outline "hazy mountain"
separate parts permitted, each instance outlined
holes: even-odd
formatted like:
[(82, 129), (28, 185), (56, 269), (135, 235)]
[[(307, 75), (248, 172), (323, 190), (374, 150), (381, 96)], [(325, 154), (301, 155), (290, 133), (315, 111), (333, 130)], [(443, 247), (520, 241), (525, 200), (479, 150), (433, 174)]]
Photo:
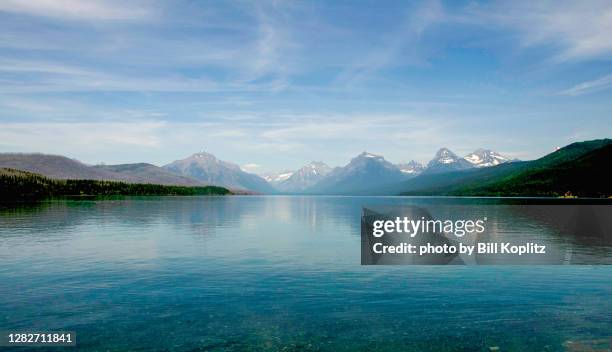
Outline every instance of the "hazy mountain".
[[(393, 165), (381, 156), (365, 152), (352, 159), (346, 166), (332, 169), (320, 162), (313, 162), (296, 171), (280, 173), (269, 179), (283, 192), (322, 194), (439, 195), (517, 195), (528, 196), (559, 195), (568, 191), (578, 196), (611, 196), (612, 191), (608, 181), (611, 175), (608, 169), (612, 155), (612, 140), (605, 139), (571, 144), (537, 160), (529, 161), (515, 161), (488, 150), (478, 150), (462, 159), (446, 148), (440, 149), (424, 171), (422, 165), (413, 161), (405, 164)], [(261, 177), (242, 171), (238, 165), (222, 161), (207, 153), (198, 153), (160, 168), (154, 165), (142, 163), (134, 164), (88, 166), (76, 160), (54, 155), (5, 153), (0, 155), (0, 168), (9, 168), (31, 172), (58, 179), (82, 179), (120, 181), (132, 183), (149, 183), (173, 185), (217, 185), (239, 190), (245, 190), (263, 193), (274, 193), (275, 189)]]
[(423, 172), (425, 168), (422, 164), (413, 160), (411, 162), (405, 163), (397, 164), (397, 166), (403, 173), (416, 176), (417, 175)]
[(162, 167), (177, 174), (193, 178), (209, 185), (216, 185), (234, 189), (247, 190), (262, 193), (275, 193), (274, 188), (265, 180), (259, 176), (242, 171), (238, 165), (231, 163), (219, 160), (214, 156), (205, 152), (201, 152), (184, 159), (175, 161)]
[(474, 167), (471, 163), (462, 158), (458, 156), (447, 148), (441, 148), (435, 155), (433, 159), (428, 163), (427, 167), (424, 171), (424, 173), (432, 174), (433, 173), (441, 173), (468, 169)]
[(195, 179), (175, 174), (163, 168), (151, 164), (143, 163), (137, 163), (133, 164), (105, 165), (98, 165), (94, 166), (95, 169), (108, 171), (120, 174), (131, 178), (139, 183), (149, 183), (165, 185), (203, 186), (203, 183)]
[(261, 177), (274, 186), (279, 183), (286, 180), (293, 175), (294, 171), (288, 170), (283, 170), (285, 171), (267, 173), (263, 174), (260, 174)]
[(299, 193), (304, 191), (318, 182), (331, 172), (332, 168), (322, 162), (313, 161), (294, 172), (281, 174), (276, 178), (281, 180), (273, 182), (274, 187), (280, 191), (285, 192)]
[(314, 185), (306, 190), (308, 193), (327, 194), (361, 194), (362, 191), (369, 189), (376, 185), (381, 185), (398, 182), (406, 179), (410, 177), (401, 171), (398, 167), (387, 161), (381, 156), (364, 152), (353, 159), (345, 167), (338, 167), (334, 169), (326, 176)]
[(485, 149), (477, 149), (477, 150), (465, 156), (464, 159), (476, 167), (486, 167), (495, 166), (507, 162), (516, 161), (502, 155), (494, 151), (489, 150)]
[(59, 179), (79, 179), (98, 180), (119, 181), (131, 183), (143, 183), (167, 185), (201, 186), (202, 183), (194, 179), (178, 175), (157, 166), (150, 164), (143, 163), (114, 165), (102, 165), (90, 166), (73, 159), (62, 156), (39, 154), (0, 154), (0, 167), (9, 168), (36, 173), (47, 177)]
[(11, 153), (9, 154), (0, 154), (0, 167), (7, 168), (11, 168), (40, 174), (48, 177), (60, 179), (79, 179), (102, 180), (113, 180), (131, 182), (138, 182), (137, 178), (129, 175), (125, 175), (111, 171), (92, 167), (84, 164), (76, 160), (62, 156), (41, 154), (29, 154)]

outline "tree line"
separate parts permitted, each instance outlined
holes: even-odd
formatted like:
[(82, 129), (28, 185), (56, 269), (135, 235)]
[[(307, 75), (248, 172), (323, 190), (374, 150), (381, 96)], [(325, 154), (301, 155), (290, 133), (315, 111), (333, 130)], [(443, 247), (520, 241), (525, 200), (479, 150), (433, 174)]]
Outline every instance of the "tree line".
[(113, 181), (89, 180), (66, 180), (52, 179), (38, 174), (12, 169), (0, 169), (0, 201), (39, 200), (49, 198), (59, 198), (75, 196), (150, 196), (157, 195), (161, 196), (170, 195), (225, 195), (231, 193), (227, 188), (213, 186), (184, 186), (149, 184), (137, 184)]

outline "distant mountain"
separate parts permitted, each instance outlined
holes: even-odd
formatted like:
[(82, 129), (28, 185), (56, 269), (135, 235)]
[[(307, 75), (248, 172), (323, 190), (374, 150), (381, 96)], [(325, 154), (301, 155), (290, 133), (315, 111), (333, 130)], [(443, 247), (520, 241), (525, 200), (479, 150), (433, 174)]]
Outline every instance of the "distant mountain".
[(180, 175), (196, 179), (206, 184), (226, 187), (232, 189), (247, 190), (262, 193), (275, 193), (274, 188), (265, 180), (259, 176), (242, 171), (238, 165), (231, 163), (219, 160), (214, 156), (204, 152), (194, 154), (187, 158), (175, 161), (162, 167), (165, 169)]
[(423, 172), (425, 168), (422, 164), (413, 160), (407, 163), (397, 164), (397, 166), (403, 173), (411, 175), (415, 175), (415, 176)]
[(476, 167), (486, 167), (495, 166), (504, 163), (508, 162), (515, 161), (496, 152), (490, 150), (484, 149), (477, 149), (477, 150), (465, 156), (464, 159)]
[(423, 172), (428, 174), (449, 172), (468, 169), (474, 167), (471, 163), (464, 159), (458, 156), (447, 148), (441, 148), (435, 155), (433, 159), (428, 163), (427, 167)]
[(142, 183), (148, 183), (166, 185), (203, 186), (203, 183), (192, 178), (178, 175), (158, 166), (146, 163), (137, 163), (133, 164), (105, 165), (98, 165), (94, 166), (95, 169), (113, 172), (130, 178), (135, 182)]
[(274, 182), (273, 186), (280, 191), (284, 192), (299, 193), (303, 192), (317, 183), (330, 173), (332, 169), (326, 163), (314, 161), (296, 171), (290, 173), (280, 174), (276, 179), (285, 178)]
[(559, 196), (568, 191), (575, 195), (600, 197), (612, 195), (612, 187), (609, 181), (612, 177), (608, 167), (612, 161), (612, 139), (602, 139), (571, 144), (539, 159), (531, 161), (519, 161), (490, 167), (474, 168), (439, 174), (423, 174), (407, 181), (376, 189), (376, 194), (431, 195), (482, 196)]
[(111, 180), (129, 182), (138, 182), (137, 178), (130, 175), (125, 175), (108, 170), (95, 168), (84, 164), (76, 160), (62, 156), (42, 154), (31, 154), (8, 153), (4, 154), (0, 154), (0, 167), (9, 168), (40, 174), (50, 178), (65, 179)]
[[(445, 148), (440, 149), (425, 168), (416, 162), (394, 165), (380, 156), (365, 152), (352, 159), (346, 166), (333, 169), (321, 162), (313, 162), (294, 172), (290, 171), (268, 176), (270, 181), (279, 191), (289, 193), (377, 195), (446, 195), (469, 196), (559, 196), (567, 192), (579, 196), (612, 197), (611, 176), (608, 165), (612, 162), (612, 139), (602, 139), (571, 144), (539, 159), (531, 161), (515, 161), (488, 150), (480, 149), (462, 158)], [(26, 171), (57, 179), (101, 180), (187, 186), (216, 185), (247, 192), (276, 193), (276, 189), (264, 179), (256, 175), (242, 171), (238, 165), (222, 161), (207, 153), (198, 153), (160, 168), (154, 165), (142, 163), (134, 164), (88, 166), (76, 160), (54, 155), (5, 153), (0, 155), (0, 167)]]
[(279, 183), (286, 180), (293, 175), (294, 171), (288, 170), (282, 170), (284, 171), (261, 174), (260, 175), (261, 177), (268, 182), (274, 186)]
[(471, 184), (460, 187), (452, 193), (456, 195), (492, 195), (515, 196), (561, 196), (566, 194), (583, 197), (612, 197), (612, 172), (609, 167), (612, 163), (612, 140), (605, 139), (571, 144), (544, 157), (531, 162), (527, 168), (487, 183)]
[(371, 188), (375, 185), (381, 185), (399, 182), (410, 177), (401, 171), (398, 167), (387, 161), (381, 156), (364, 152), (353, 159), (345, 167), (338, 167), (334, 169), (312, 187), (306, 189), (306, 193), (327, 194), (359, 194), (363, 191)]
[(463, 185), (485, 183), (495, 180), (528, 167), (528, 162), (522, 162), (506, 163), (491, 167), (472, 168), (456, 171), (433, 173), (424, 173), (406, 181), (396, 184), (383, 187), (373, 188), (372, 193), (380, 195), (450, 195), (451, 192), (459, 188)]

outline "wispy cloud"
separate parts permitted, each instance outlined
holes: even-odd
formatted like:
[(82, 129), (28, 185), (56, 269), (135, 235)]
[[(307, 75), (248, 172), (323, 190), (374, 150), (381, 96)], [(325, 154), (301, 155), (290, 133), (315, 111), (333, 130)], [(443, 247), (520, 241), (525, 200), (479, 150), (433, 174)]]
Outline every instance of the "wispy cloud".
[(610, 74), (596, 79), (580, 83), (568, 89), (562, 91), (558, 93), (559, 95), (576, 96), (587, 94), (607, 89), (612, 88), (612, 74)]
[[(0, 151), (40, 152), (66, 155), (87, 162), (123, 163), (145, 161), (161, 165), (200, 150), (211, 152), (221, 159), (234, 162), (251, 171), (264, 171), (299, 167), (311, 160), (322, 160), (332, 165), (344, 165), (355, 155), (364, 150), (384, 155), (389, 161), (398, 162), (414, 159), (426, 163), (440, 146), (447, 146), (462, 155), (480, 147), (487, 147), (511, 154), (521, 142), (513, 141), (511, 137), (499, 138), (497, 124), (488, 124), (481, 120), (453, 115), (369, 114), (294, 114), (290, 115), (282, 114), (267, 114), (266, 120), (256, 117), (252, 119), (243, 118), (235, 119), (219, 117), (215, 120), (182, 122), (147, 118), (136, 120), (101, 120), (89, 122), (0, 122)], [(551, 127), (534, 125), (529, 132), (531, 136), (558, 143), (558, 138), (546, 138), (542, 137)], [(539, 149), (533, 148), (521, 156), (534, 157), (543, 149), (548, 151), (549, 145)], [(594, 130), (595, 136), (602, 131)], [(583, 130), (593, 130), (587, 126)]]
[(377, 44), (366, 54), (348, 65), (336, 78), (336, 82), (346, 86), (361, 82), (366, 81), (383, 68), (389, 66), (400, 66), (422, 64), (423, 59), (419, 50), (419, 42), (424, 32), (430, 27), (443, 21), (445, 17), (443, 6), (436, 0), (429, 0), (407, 13), (394, 31), (386, 35), (384, 40)]
[(242, 54), (247, 56), (238, 60), (247, 64), (240, 68), (240, 74), (237, 78), (237, 82), (241, 82), (266, 86), (268, 90), (275, 92), (283, 90), (289, 87), (291, 83), (291, 75), (303, 69), (295, 63), (302, 53), (303, 47), (300, 42), (300, 38), (295, 36), (295, 27), (297, 14), (304, 8), (296, 4), (272, 1), (254, 2), (252, 7), (247, 7), (246, 11), (253, 20), (254, 28), (250, 29), (255, 34), (251, 42), (245, 44)]
[(468, 10), (464, 20), (484, 24), (491, 27), (503, 27), (511, 29), (519, 33), (519, 40), (524, 47), (532, 47), (537, 46), (550, 48), (554, 50), (553, 61), (561, 62), (599, 58), (611, 58), (612, 51), (612, 2), (604, 0), (584, 1), (538, 1), (520, 0), (508, 2), (497, 2), (490, 5), (472, 5)]
[[(219, 152), (215, 147), (222, 146), (222, 153), (231, 151), (244, 157), (257, 155), (261, 156), (282, 151), (289, 153), (286, 157), (295, 159), (300, 154), (304, 162), (309, 160), (313, 151), (319, 156), (326, 154), (333, 158), (345, 159), (364, 148), (382, 151), (381, 145), (396, 143), (395, 136), (405, 145), (429, 144), (451, 139), (453, 130), (449, 122), (441, 125), (437, 119), (429, 119), (406, 115), (370, 115), (357, 116), (335, 115), (295, 115), (290, 118), (278, 114), (267, 122), (242, 120), (227, 120), (223, 123), (213, 122), (190, 122), (180, 123), (158, 120), (138, 120), (121, 122), (109, 120), (86, 122), (0, 122), (0, 148), (4, 150), (19, 150), (49, 152), (81, 157), (103, 151), (126, 147), (161, 150), (190, 149), (206, 149)], [(260, 162), (247, 161), (244, 167), (253, 171)], [(326, 148), (331, 144), (336, 144), (340, 147), (333, 152)]]
[(241, 166), (241, 168), (242, 170), (247, 172), (254, 173), (261, 169), (261, 165), (254, 163), (249, 163)]
[[(566, 135), (577, 126), (601, 135), (611, 132), (601, 122), (608, 117), (609, 105), (582, 106), (579, 99), (571, 99), (561, 108), (544, 100), (561, 98), (531, 94), (534, 88), (549, 92), (564, 81), (562, 96), (578, 96), (610, 88), (612, 79), (609, 75), (593, 79), (592, 72), (606, 72), (612, 52), (611, 3), (602, 1), (578, 2), (527, 2), (461, 3), (436, 1), (386, 3), (383, 7), (365, 2), (333, 2), (235, 1), (213, 4), (206, 2), (37, 0), (27, 1), (0, 0), (0, 150), (52, 152), (92, 160), (112, 162), (167, 161), (204, 149), (242, 165), (257, 163), (264, 169), (273, 164), (280, 168), (293, 167), (315, 158), (338, 166), (363, 149), (383, 154), (392, 161), (415, 159), (426, 161), (440, 145), (467, 148), (487, 147), (509, 152), (525, 141), (517, 137), (529, 133), (529, 151), (549, 150), (547, 135)], [(512, 73), (524, 71), (524, 62), (549, 64), (555, 69), (536, 77), (523, 74), (518, 78)], [(586, 111), (594, 113), (579, 123), (566, 117)]]
[[(192, 79), (184, 77), (167, 76), (155, 77), (140, 76), (124, 77), (117, 75), (112, 75), (100, 74), (94, 78), (96, 79), (86, 80), (72, 76), (50, 77), (41, 77), (35, 81), (26, 82), (22, 81), (3, 81), (6, 85), (0, 88), (0, 92), (5, 93), (33, 93), (92, 92), (198, 92), (227, 91), (232, 90), (230, 85), (220, 90), (215, 83), (205, 79)], [(245, 90), (247, 87), (236, 87), (236, 90)]]
[(56, 74), (73, 75), (94, 76), (95, 72), (90, 71), (68, 65), (55, 63), (48, 61), (35, 61), (7, 59), (0, 59), (0, 72), (12, 72), (16, 73), (23, 72), (32, 72)]
[(135, 1), (128, 2), (113, 0), (90, 0), (86, 1), (74, 0), (30, 0), (26, 1), (16, 0), (3, 0), (0, 4), (0, 11), (63, 19), (76, 20), (133, 20), (151, 18), (155, 13), (151, 7), (147, 7)]
[(148, 121), (162, 118), (167, 114), (150, 106), (140, 108), (121, 106), (112, 106), (96, 100), (78, 99), (71, 97), (61, 97), (44, 95), (32, 96), (21, 94), (10, 94), (8, 95), (0, 95), (0, 122), (17, 121), (36, 122), (45, 121), (49, 124), (56, 123), (66, 123), (70, 122), (79, 123), (87, 122), (110, 123), (125, 121)]
[(55, 152), (67, 152), (81, 149), (94, 150), (116, 149), (118, 147), (138, 147), (149, 148), (159, 146), (159, 134), (167, 124), (162, 121), (129, 122), (48, 123), (35, 122), (31, 123), (0, 123), (0, 146), (6, 150), (20, 149), (34, 151), (47, 152), (51, 149)]
[[(9, 75), (1, 91), (9, 93), (52, 92), (126, 91), (157, 92), (265, 91), (276, 92), (289, 88), (291, 74), (298, 70), (294, 64), (302, 46), (292, 37), (296, 8), (281, 2), (235, 3), (231, 14), (220, 11), (196, 11), (196, 17), (187, 21), (178, 17), (184, 9), (174, 9), (164, 16), (158, 16), (162, 6), (155, 2), (137, 2), (99, 1), (84, 2), (68, 0), (52, 1), (39, 0), (30, 2), (12, 1), (0, 2), (0, 14), (8, 15), (7, 19), (0, 27), (0, 49), (9, 48), (6, 52), (0, 51), (0, 76)], [(134, 19), (156, 19), (145, 23), (131, 22), (116, 24), (112, 21), (96, 22), (95, 27), (72, 22), (72, 20), (108, 20)], [(25, 28), (19, 23), (23, 21), (10, 15), (25, 14), (32, 16), (31, 25)], [(42, 18), (53, 17), (57, 22), (50, 29)], [(35, 61), (30, 54), (35, 51), (44, 51), (45, 55), (36, 55)], [(23, 76), (13, 79), (18, 74)]]

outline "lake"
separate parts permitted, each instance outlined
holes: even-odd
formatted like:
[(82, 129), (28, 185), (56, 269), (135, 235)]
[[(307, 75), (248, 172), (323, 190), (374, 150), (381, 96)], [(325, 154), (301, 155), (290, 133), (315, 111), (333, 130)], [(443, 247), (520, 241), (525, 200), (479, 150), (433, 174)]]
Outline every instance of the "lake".
[[(437, 202), (474, 203), (473, 199), (370, 197), (233, 196), (229, 197), (159, 197), (80, 201), (52, 201), (30, 206), (0, 210), (0, 330), (71, 330), (77, 332), (77, 347), (47, 348), (53, 351), (206, 351), (489, 351), (489, 347), (498, 346), (501, 351), (575, 351), (608, 350), (612, 334), (612, 266), (360, 266), (360, 217), (363, 204), (433, 204)], [(500, 230), (510, 223), (514, 232), (523, 232), (574, 252), (611, 260), (612, 244), (586, 242), (570, 238), (556, 238), (546, 226), (505, 217), (493, 219)]]

